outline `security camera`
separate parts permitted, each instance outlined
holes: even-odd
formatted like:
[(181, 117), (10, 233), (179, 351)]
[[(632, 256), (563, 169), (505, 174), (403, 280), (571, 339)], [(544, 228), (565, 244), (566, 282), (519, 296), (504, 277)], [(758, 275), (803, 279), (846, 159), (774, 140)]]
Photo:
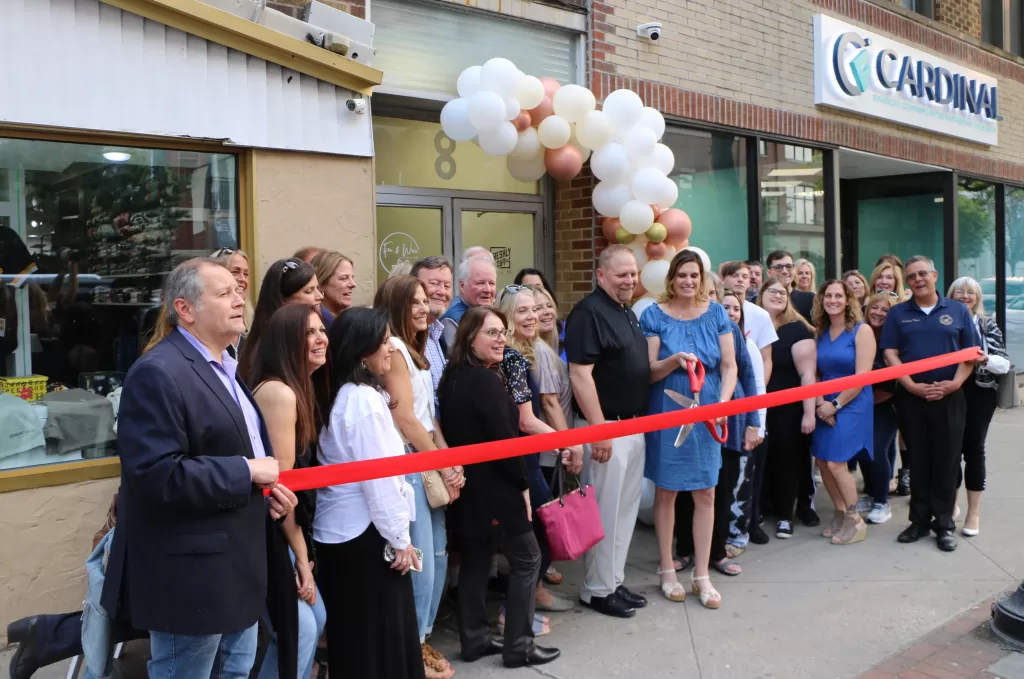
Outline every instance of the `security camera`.
[(359, 114), (365, 113), (367, 106), (366, 101), (362, 99), (350, 99), (345, 103), (349, 111)]
[(657, 41), (661, 37), (662, 31), (662, 24), (659, 22), (651, 22), (638, 25), (636, 30), (638, 37), (648, 39), (652, 41)]

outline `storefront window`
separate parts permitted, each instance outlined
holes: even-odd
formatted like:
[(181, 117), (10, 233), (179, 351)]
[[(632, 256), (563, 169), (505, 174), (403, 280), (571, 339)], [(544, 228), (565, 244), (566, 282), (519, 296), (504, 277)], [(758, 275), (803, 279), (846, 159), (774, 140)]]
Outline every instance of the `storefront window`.
[(812, 148), (765, 141), (759, 141), (759, 187), (761, 203), (762, 235), (762, 250), (766, 255), (775, 250), (788, 250), (796, 259), (807, 258), (819, 272), (819, 280), (825, 270), (825, 222), (823, 162), (823, 152)]
[(0, 138), (0, 392), (0, 470), (115, 455), (118, 399), (124, 376), (145, 345), (159, 311), (164, 276), (179, 262), (224, 247), (238, 247), (237, 164), (234, 155)]
[(675, 158), (675, 168), (671, 176), (679, 188), (679, 196), (675, 206), (689, 214), (693, 227), (690, 244), (705, 249), (714, 265), (729, 260), (748, 259), (749, 255), (746, 165), (746, 139), (729, 134), (669, 127), (662, 142), (672, 150)]
[(958, 188), (958, 242), (959, 254), (957, 276), (970, 276), (981, 283), (986, 312), (995, 316), (996, 312), (995, 284), (996, 280), (995, 238), (996, 222), (996, 188), (993, 184), (960, 176)]
[(1024, 189), (1007, 187), (1005, 195), (1006, 273), (1006, 304), (1005, 325), (1007, 349), (1012, 363), (1020, 369), (1024, 368)]

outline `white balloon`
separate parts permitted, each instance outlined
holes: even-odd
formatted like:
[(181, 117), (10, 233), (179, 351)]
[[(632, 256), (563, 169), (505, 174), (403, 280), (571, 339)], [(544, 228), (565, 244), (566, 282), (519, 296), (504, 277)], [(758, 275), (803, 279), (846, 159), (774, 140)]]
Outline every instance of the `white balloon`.
[(661, 259), (671, 262), (671, 261), (677, 253), (677, 249), (674, 246), (668, 245), (666, 247), (666, 255)]
[(574, 140), (571, 140), (570, 143), (580, 152), (583, 162), (586, 162), (589, 158), (591, 154), (591, 151)]
[(647, 231), (654, 222), (654, 214), (650, 205), (638, 200), (630, 200), (622, 206), (619, 216), (622, 226), (628, 232), (639, 235)]
[(560, 148), (569, 142), (572, 131), (569, 122), (563, 117), (556, 115), (551, 115), (544, 119), (538, 127), (538, 134), (541, 144), (547, 148), (552, 149)]
[(623, 132), (638, 122), (643, 112), (644, 107), (641, 99), (637, 94), (629, 90), (622, 89), (610, 93), (605, 99), (602, 109), (611, 119), (614, 125), (619, 131)]
[(580, 144), (587, 148), (595, 150), (603, 147), (609, 142), (614, 128), (610, 118), (602, 111), (592, 110), (585, 117), (576, 123), (576, 137)]
[(662, 180), (666, 179), (665, 175), (655, 168), (644, 168), (636, 172), (631, 183), (632, 194), (635, 199), (650, 205), (658, 203), (659, 198), (662, 198), (664, 193), (663, 189)]
[(658, 143), (651, 154), (642, 158), (633, 160), (638, 168), (656, 168), (666, 175), (671, 174), (675, 163), (674, 154), (668, 146)]
[(540, 104), (545, 95), (544, 87), (539, 78), (533, 76), (525, 75), (519, 80), (515, 96), (523, 110), (529, 110), (534, 108)]
[(512, 156), (525, 159), (534, 158), (539, 154), (542, 154), (543, 148), (541, 145), (535, 128), (531, 127), (518, 134), (517, 142), (511, 153)]
[(482, 67), (478, 65), (467, 67), (459, 76), (457, 82), (457, 90), (461, 98), (468, 98), (477, 93), (480, 89), (480, 80)]
[[(637, 518), (639, 522), (647, 526), (654, 526), (654, 500), (656, 489), (653, 482), (643, 478), (641, 498)], [(641, 312), (656, 301), (653, 297), (644, 296), (638, 300), (632, 307), (635, 314), (639, 319)]]
[(673, 207), (678, 200), (678, 186), (675, 181), (670, 178), (666, 177), (661, 184), (660, 190), (664, 192), (654, 204), (663, 210), (666, 210)]
[(589, 113), (595, 109), (596, 101), (592, 92), (587, 88), (573, 84), (562, 86), (553, 96), (553, 106), (555, 114), (564, 117), (570, 122), (576, 123), (584, 119)]
[(514, 156), (508, 156), (506, 163), (510, 174), (517, 180), (527, 182), (536, 181), (545, 175), (546, 171), (543, 154), (539, 154), (532, 158), (518, 158)]
[(486, 90), (480, 90), (469, 99), (468, 112), (468, 119), (478, 131), (493, 131), (506, 121), (506, 107), (505, 100), (497, 93)]
[(658, 110), (651, 107), (644, 107), (639, 120), (639, 124), (652, 130), (655, 134), (657, 140), (661, 139), (665, 132), (666, 124), (663, 116)]
[(487, 60), (481, 69), (480, 82), (482, 88), (499, 94), (504, 98), (509, 98), (514, 96), (518, 87), (520, 76), (519, 70), (510, 60), (498, 57)]
[[(657, 301), (656, 298), (648, 294), (643, 296), (633, 304), (632, 309), (635, 315), (639, 318), (646, 309)], [(645, 479), (645, 485), (650, 482), (651, 488), (651, 505), (653, 508), (653, 483)], [(653, 520), (649, 523), (653, 524)], [(641, 503), (643, 506), (643, 499)]]
[(607, 182), (618, 183), (624, 180), (630, 169), (630, 163), (628, 154), (622, 145), (612, 142), (605, 145), (595, 150), (591, 160), (591, 171), (600, 180)]
[(648, 128), (641, 125), (634, 125), (625, 132), (623, 139), (623, 146), (632, 158), (640, 159), (645, 157), (651, 155), (654, 151), (658, 142), (653, 131)]
[(619, 217), (622, 208), (631, 198), (631, 188), (625, 184), (616, 184), (604, 181), (597, 183), (592, 193), (592, 200), (596, 211), (606, 217)]
[(633, 252), (637, 265), (638, 269), (642, 269), (649, 259), (646, 252), (646, 247), (649, 242), (645, 235), (641, 234), (636, 236), (632, 242), (627, 247)]
[(480, 147), (487, 153), (494, 156), (501, 156), (508, 155), (515, 147), (518, 141), (518, 132), (515, 127), (511, 122), (503, 122), (496, 130), (480, 132), (478, 139)]
[(665, 279), (669, 271), (670, 261), (662, 259), (663, 260), (649, 260), (640, 273), (640, 279), (643, 286), (651, 293), (659, 295), (665, 292)]
[(510, 97), (505, 99), (506, 111), (506, 121), (512, 121), (520, 114), (521, 110), (519, 102), (515, 99)]
[(467, 99), (459, 98), (447, 102), (441, 112), (440, 119), (443, 132), (452, 140), (458, 142), (469, 141), (477, 135), (477, 130), (468, 119), (468, 111), (469, 103)]
[(702, 261), (703, 266), (705, 271), (711, 271), (711, 262), (710, 258), (705, 251), (698, 247), (694, 246), (687, 246), (684, 250), (692, 251), (699, 255)]

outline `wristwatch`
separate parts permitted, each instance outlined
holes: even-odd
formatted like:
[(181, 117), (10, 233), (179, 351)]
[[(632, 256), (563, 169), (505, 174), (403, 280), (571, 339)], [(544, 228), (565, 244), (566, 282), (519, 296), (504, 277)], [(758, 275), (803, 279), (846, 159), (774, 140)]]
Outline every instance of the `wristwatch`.
[(834, 399), (831, 402), (837, 412), (840, 410), (842, 406), (839, 402), (838, 399)]

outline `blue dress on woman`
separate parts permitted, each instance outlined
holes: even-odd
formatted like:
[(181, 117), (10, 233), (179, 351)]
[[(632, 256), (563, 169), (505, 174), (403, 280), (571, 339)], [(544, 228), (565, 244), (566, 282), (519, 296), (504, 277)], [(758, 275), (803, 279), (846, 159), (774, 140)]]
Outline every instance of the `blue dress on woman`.
[[(705, 367), (706, 375), (700, 398), (702, 406), (719, 402), (721, 382), (719, 368), (721, 360), (719, 336), (732, 334), (732, 325), (723, 306), (713, 301), (706, 312), (692, 320), (679, 320), (670, 316), (656, 304), (651, 305), (641, 314), (640, 325), (646, 337), (660, 337), (659, 361), (679, 352), (694, 353)], [(702, 423), (697, 423), (680, 448), (674, 446), (678, 428), (646, 433), (646, 453), (645, 476), (659, 488), (674, 491), (689, 491), (712, 488), (717, 485), (722, 460), (721, 447)], [(664, 393), (667, 388), (693, 399), (687, 371), (680, 366), (651, 387), (648, 414), (655, 414), (682, 409)]]
[[(859, 394), (836, 413), (834, 427), (818, 421), (812, 436), (812, 454), (816, 459), (834, 462), (847, 462), (864, 450), (873, 459), (873, 443), (874, 409), (871, 385), (864, 387)], [(828, 330), (817, 338), (817, 365), (823, 381), (855, 375), (856, 352), (855, 337), (862, 323), (858, 323), (852, 330), (845, 330), (833, 341)], [(824, 396), (827, 402), (837, 397), (838, 392)]]

